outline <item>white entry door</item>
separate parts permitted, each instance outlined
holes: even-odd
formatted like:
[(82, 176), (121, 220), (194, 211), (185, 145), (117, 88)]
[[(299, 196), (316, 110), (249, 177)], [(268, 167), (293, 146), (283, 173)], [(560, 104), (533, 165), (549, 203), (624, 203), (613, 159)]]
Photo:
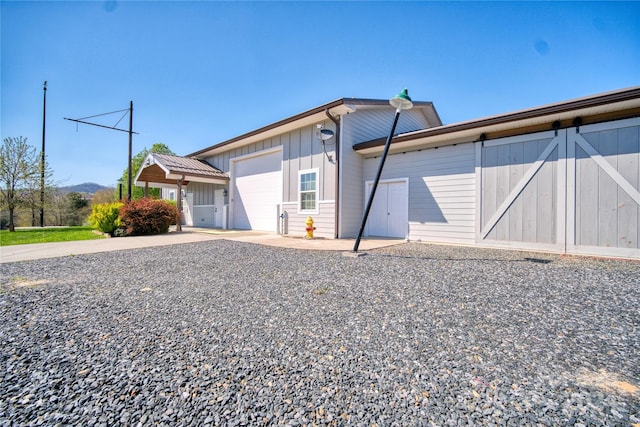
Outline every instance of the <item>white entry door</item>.
[(182, 197), (182, 223), (187, 226), (194, 226), (193, 220), (193, 216), (194, 198), (192, 192), (186, 193), (186, 197)]
[(223, 222), (224, 197), (224, 189), (214, 190), (214, 227), (225, 228)]
[[(367, 235), (372, 236), (404, 238), (407, 236), (408, 228), (408, 180), (405, 179), (397, 181), (381, 181), (376, 191), (367, 222)], [(366, 193), (366, 200), (368, 200), (374, 182), (367, 182)]]

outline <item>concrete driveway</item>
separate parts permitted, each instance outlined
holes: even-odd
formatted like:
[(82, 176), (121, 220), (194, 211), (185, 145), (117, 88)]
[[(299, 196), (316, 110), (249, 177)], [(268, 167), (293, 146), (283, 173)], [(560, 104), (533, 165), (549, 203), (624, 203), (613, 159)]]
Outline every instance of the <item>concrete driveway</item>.
[[(0, 247), (0, 263), (4, 263), (91, 253), (180, 244), (213, 240), (225, 239), (279, 247), (312, 250), (345, 251), (352, 251), (356, 239), (306, 239), (294, 237), (285, 237), (274, 233), (240, 230), (224, 230), (183, 227), (183, 231), (151, 236), (140, 236), (97, 240), (45, 243), (6, 246)], [(404, 243), (403, 239), (366, 238), (361, 240), (359, 251), (364, 251)]]

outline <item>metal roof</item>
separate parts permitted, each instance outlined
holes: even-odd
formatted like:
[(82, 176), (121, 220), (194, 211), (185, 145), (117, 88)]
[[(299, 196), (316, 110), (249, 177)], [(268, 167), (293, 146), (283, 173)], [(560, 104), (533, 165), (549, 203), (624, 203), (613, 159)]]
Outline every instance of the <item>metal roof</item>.
[[(265, 139), (288, 131), (297, 128), (327, 119), (327, 111), (334, 115), (340, 115), (355, 111), (359, 107), (379, 107), (383, 106), (391, 108), (388, 100), (369, 99), (361, 98), (341, 98), (276, 122), (230, 139), (216, 144), (187, 155), (189, 157), (202, 158), (216, 153), (220, 151), (225, 151), (238, 146), (245, 145)], [(441, 125), (441, 120), (431, 102), (416, 101), (413, 108), (422, 108), (432, 121)]]
[(155, 153), (149, 153), (135, 179), (136, 185), (140, 182), (145, 182), (152, 186), (162, 186), (162, 184), (176, 185), (178, 180), (182, 179), (184, 185), (192, 181), (219, 184), (225, 184), (229, 179), (229, 175), (201, 160), (191, 158)]

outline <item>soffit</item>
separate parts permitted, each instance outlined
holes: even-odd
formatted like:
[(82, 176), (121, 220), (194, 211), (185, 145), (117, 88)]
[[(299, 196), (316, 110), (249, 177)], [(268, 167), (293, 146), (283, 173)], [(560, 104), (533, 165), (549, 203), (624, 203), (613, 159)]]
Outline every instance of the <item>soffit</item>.
[[(357, 98), (342, 98), (307, 111), (263, 127), (188, 155), (188, 157), (203, 159), (213, 155), (267, 139), (304, 127), (322, 122), (328, 118), (325, 112), (329, 111), (334, 116), (341, 116), (362, 109), (390, 107), (389, 100), (381, 100)], [(433, 120), (437, 123), (441, 124), (431, 102), (417, 102), (413, 103), (418, 107), (422, 108), (429, 121)]]
[[(561, 128), (571, 127), (575, 118), (580, 116), (583, 125), (604, 121), (640, 116), (640, 88), (637, 87), (550, 105), (471, 121), (457, 123), (399, 135), (393, 138), (390, 152), (401, 152), (410, 149), (429, 148), (481, 140), (482, 133), (488, 140), (502, 137), (554, 129), (552, 124), (557, 121)], [(362, 154), (368, 155), (381, 153), (386, 139), (377, 139), (354, 145), (353, 149)]]

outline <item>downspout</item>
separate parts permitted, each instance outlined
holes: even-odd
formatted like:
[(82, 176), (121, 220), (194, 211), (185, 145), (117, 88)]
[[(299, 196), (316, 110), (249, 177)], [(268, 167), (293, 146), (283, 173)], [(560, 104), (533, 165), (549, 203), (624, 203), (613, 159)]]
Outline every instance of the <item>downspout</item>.
[(335, 213), (334, 220), (334, 237), (336, 240), (339, 236), (339, 228), (340, 189), (340, 146), (341, 136), (340, 132), (341, 128), (340, 123), (340, 115), (336, 118), (331, 114), (329, 109), (325, 109), (325, 113), (330, 120), (335, 124), (336, 128), (335, 136), (336, 140), (335, 161), (336, 168), (335, 169), (335, 205), (334, 209)]

